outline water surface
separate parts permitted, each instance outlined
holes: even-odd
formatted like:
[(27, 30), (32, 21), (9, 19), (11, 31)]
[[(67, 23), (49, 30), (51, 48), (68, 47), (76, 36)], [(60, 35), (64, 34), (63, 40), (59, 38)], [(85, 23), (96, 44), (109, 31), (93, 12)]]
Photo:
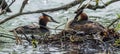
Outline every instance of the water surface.
[[(95, 10), (85, 9), (85, 11), (90, 18), (90, 20), (92, 20), (100, 23), (104, 25), (105, 26), (109, 25), (111, 21), (118, 17), (117, 16), (116, 14), (119, 13), (120, 15), (120, 1), (118, 2), (116, 2), (110, 5), (103, 9), (99, 9)], [(39, 47), (35, 49), (31, 47), (33, 46), (28, 46), (26, 49), (25, 46), (20, 45), (16, 45), (15, 43), (16, 42), (8, 38), (1, 38), (0, 36), (0, 39), (3, 39), (3, 41), (11, 42), (13, 43), (4, 43), (6, 44), (0, 43), (0, 54), (40, 54), (40, 53), (42, 54), (39, 49), (41, 47)], [(2, 25), (0, 25), (4, 28), (0, 28), (0, 32), (4, 33), (8, 33), (12, 35), (12, 34), (8, 32), (8, 31), (13, 29), (19, 26), (31, 24), (37, 22), (38, 18), (41, 14), (39, 13), (35, 14), (23, 15), (22, 16), (16, 17), (16, 18), (9, 21), (8, 21)], [(44, 9), (52, 8), (61, 6), (70, 2), (74, 0), (29, 0), (29, 2), (26, 6), (24, 10), (24, 12), (31, 11), (33, 11), (41, 9), (41, 10)], [(69, 18), (67, 19), (71, 19), (75, 16), (74, 11), (76, 10), (77, 6), (76, 6), (74, 7), (73, 7), (66, 11), (64, 10), (53, 12), (48, 12), (47, 14), (51, 15), (53, 18), (59, 22), (60, 22), (60, 24), (52, 23), (53, 22), (48, 23), (48, 27), (53, 28), (54, 28), (68, 21), (65, 19)], [(19, 12), (19, 9), (23, 0), (16, 0), (16, 2), (10, 7), (12, 11), (12, 13), (8, 13), (4, 15), (1, 16), (0, 19), (3, 19), (10, 16), (11, 15), (15, 14), (15, 13)], [(64, 52), (55, 52), (52, 54), (61, 54)], [(64, 25), (58, 28), (62, 29), (64, 28)], [(50, 50), (58, 50), (56, 49), (50, 48)], [(92, 17), (90, 16), (96, 16), (96, 18)], [(6, 1), (9, 3), (12, 1)], [(105, 0), (104, 0), (105, 2), (107, 1)], [(54, 31), (51, 32), (54, 33)], [(24, 45), (26, 45), (25, 43)]]

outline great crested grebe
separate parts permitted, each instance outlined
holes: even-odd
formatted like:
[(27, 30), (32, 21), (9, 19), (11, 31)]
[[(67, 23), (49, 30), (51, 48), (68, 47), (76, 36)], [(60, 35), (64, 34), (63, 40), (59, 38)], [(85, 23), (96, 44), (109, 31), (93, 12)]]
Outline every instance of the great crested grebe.
[[(17, 45), (20, 41), (20, 45), (22, 43), (21, 39), (16, 35), (19, 34), (23, 34), (23, 35), (26, 34), (33, 34), (31, 35), (35, 34), (39, 35), (43, 35), (47, 33), (50, 33), (48, 28), (46, 27), (48, 22), (53, 22), (58, 23), (60, 22), (55, 21), (52, 17), (44, 13), (41, 14), (43, 15), (39, 17), (39, 26), (31, 25), (27, 25), (18, 27), (10, 31), (11, 32), (13, 32), (17, 42)], [(26, 39), (27, 39), (26, 35), (25, 35)]]
[[(0, 5), (1, 5), (0, 9), (3, 10), (8, 6), (7, 2), (4, 0), (0, 0)], [(6, 12), (12, 12), (9, 7), (8, 9), (7, 7)]]
[(44, 13), (41, 14), (43, 15), (39, 17), (39, 26), (31, 25), (27, 25), (18, 27), (10, 31), (11, 32), (15, 31), (14, 30), (18, 33), (16, 34), (22, 34), (24, 32), (26, 34), (35, 34), (42, 33), (49, 32), (49, 29), (46, 27), (48, 22), (52, 22), (59, 23), (56, 21), (50, 16)]
[(104, 30), (104, 27), (98, 23), (88, 20), (88, 17), (86, 13), (83, 13), (83, 10), (79, 10), (81, 11), (77, 12), (77, 14), (74, 19), (67, 22), (66, 27), (65, 29), (68, 30), (72, 30), (70, 29), (74, 30), (81, 31), (87, 34), (95, 33), (100, 31)]

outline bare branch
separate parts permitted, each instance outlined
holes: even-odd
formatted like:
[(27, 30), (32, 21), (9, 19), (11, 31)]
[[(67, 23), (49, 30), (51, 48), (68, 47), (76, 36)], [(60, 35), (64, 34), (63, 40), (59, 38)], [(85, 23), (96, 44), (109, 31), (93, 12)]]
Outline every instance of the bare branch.
[(19, 12), (22, 13), (23, 10), (28, 1), (29, 0), (24, 0), (21, 7)]
[[(0, 21), (0, 24), (2, 24), (9, 20), (21, 15), (30, 14), (37, 13), (46, 12), (50, 12), (62, 10), (66, 10), (84, 1), (76, 0), (70, 3), (59, 7), (47, 9), (41, 10), (32, 11), (28, 12), (17, 13), (11, 16), (4, 19)], [(87, 6), (87, 8), (95, 10), (95, 9), (100, 8), (105, 8), (105, 7), (114, 2), (117, 2), (119, 0), (112, 0), (110, 1), (105, 4), (106, 6), (98, 6), (96, 7), (92, 5)]]
[(62, 10), (66, 10), (80, 3), (82, 1), (76, 0), (68, 4), (64, 5), (60, 7), (47, 9), (41, 10), (39, 10), (28, 12), (17, 13), (11, 16), (4, 19), (0, 21), (0, 24), (2, 24), (9, 20), (21, 15), (28, 14), (37, 13), (46, 12), (50, 12)]
[[(11, 0), (13, 1), (1, 11), (0, 15), (1, 15), (6, 12), (9, 7), (15, 2), (15, 0)], [(4, 2), (5, 4), (5, 1)], [(3, 3), (3, 5), (4, 5), (4, 4)]]
[(12, 0), (12, 2), (3, 10), (6, 10), (17, 0)]
[(113, 22), (112, 20), (112, 24), (111, 22), (107, 27), (108, 28), (112, 26), (113, 24), (119, 20), (120, 20), (120, 18), (115, 19)]
[(120, 0), (110, 0), (112, 1), (108, 1), (106, 4), (105, 2), (103, 6), (98, 6), (100, 5), (96, 6), (90, 4), (89, 6), (86, 7), (93, 10), (100, 9), (104, 8), (113, 3), (118, 1)]
[(2, 20), (2, 18), (0, 22), (1, 24), (4, 23), (9, 20), (22, 14), (18, 13), (16, 14), (15, 14)]
[(2, 0), (1, 5), (0, 3), (0, 7), (1, 9), (3, 5), (5, 1), (6, 0)]

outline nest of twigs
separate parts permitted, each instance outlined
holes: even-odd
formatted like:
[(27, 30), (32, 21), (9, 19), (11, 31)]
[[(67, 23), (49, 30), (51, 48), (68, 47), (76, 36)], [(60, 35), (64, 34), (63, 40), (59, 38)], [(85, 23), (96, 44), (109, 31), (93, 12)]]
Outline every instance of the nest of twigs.
[(56, 47), (62, 48), (67, 50), (71, 50), (70, 51), (66, 53), (68, 54), (72, 53), (74, 54), (78, 54), (80, 53), (85, 54), (89, 54), (93, 53), (91, 54), (98, 53), (109, 53), (114, 54), (114, 51), (118, 50), (118, 49), (120, 45), (120, 41), (119, 37), (120, 39), (120, 35), (119, 33), (114, 31), (114, 29), (107, 29), (107, 30), (99, 32), (94, 34), (95, 33), (91, 34), (85, 34), (85, 33), (81, 31), (69, 30), (64, 30), (58, 33), (59, 34), (53, 34), (48, 36), (40, 37), (38, 40), (40, 45), (41, 44), (45, 44), (50, 45)]

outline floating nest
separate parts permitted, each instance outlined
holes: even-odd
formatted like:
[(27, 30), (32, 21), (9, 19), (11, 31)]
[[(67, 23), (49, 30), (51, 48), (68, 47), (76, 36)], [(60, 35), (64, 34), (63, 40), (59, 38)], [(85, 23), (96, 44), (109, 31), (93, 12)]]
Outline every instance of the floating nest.
[[(82, 31), (70, 30), (63, 30), (57, 34), (48, 35), (44, 36), (40, 36), (39, 38), (36, 36), (32, 35), (32, 39), (33, 41), (33, 39), (38, 41), (38, 44), (45, 44), (60, 48), (67, 50), (68, 52), (64, 54), (71, 54), (69, 53), (78, 54), (87, 54), (102, 53), (107, 53), (114, 54), (116, 50), (117, 52), (120, 46), (120, 35), (119, 33), (114, 31), (114, 29), (105, 29), (107, 30), (103, 31), (93, 34), (95, 33), (87, 34)], [(31, 42), (34, 44), (32, 45), (36, 45), (37, 48), (37, 44), (35, 42)]]

